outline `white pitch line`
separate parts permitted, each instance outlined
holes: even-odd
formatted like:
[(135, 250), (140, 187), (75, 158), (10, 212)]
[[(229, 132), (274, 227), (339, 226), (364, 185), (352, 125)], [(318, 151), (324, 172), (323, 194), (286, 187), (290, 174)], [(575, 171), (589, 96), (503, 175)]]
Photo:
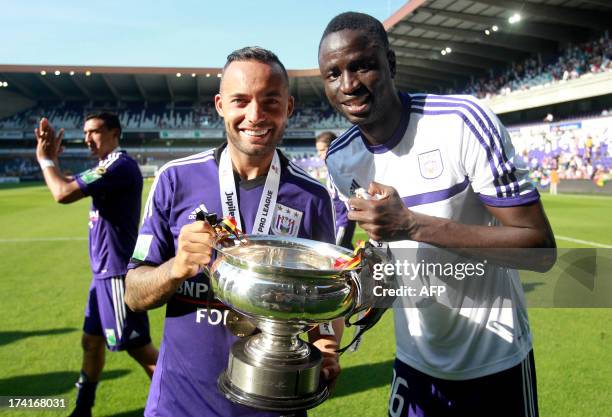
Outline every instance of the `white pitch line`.
[(601, 243), (590, 241), (582, 240), (564, 236), (556, 235), (555, 234), (555, 238), (561, 240), (587, 245), (604, 248), (612, 248), (612, 245), (601, 244)]
[(42, 242), (65, 241), (83, 241), (89, 239), (85, 237), (49, 237), (47, 238), (24, 238), (4, 239), (0, 238), (0, 243), (19, 243), (38, 242)]

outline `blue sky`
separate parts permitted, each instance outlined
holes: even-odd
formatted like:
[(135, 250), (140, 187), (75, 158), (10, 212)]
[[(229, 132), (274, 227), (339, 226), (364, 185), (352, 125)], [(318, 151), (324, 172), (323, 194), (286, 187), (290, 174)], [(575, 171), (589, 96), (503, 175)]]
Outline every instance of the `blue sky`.
[(351, 10), (367, 13), (383, 21), (407, 2), (404, 0), (312, 0), (308, 1), (280, 0), (227, 0), (223, 1), (193, 0), (148, 0), (108, 0), (97, 2), (81, 1), (0, 0), (0, 64), (87, 65), (178, 67), (222, 67), (228, 53), (235, 49), (249, 45), (260, 45), (277, 53), (288, 69), (316, 68), (316, 50), (320, 36), (329, 20), (338, 13)]

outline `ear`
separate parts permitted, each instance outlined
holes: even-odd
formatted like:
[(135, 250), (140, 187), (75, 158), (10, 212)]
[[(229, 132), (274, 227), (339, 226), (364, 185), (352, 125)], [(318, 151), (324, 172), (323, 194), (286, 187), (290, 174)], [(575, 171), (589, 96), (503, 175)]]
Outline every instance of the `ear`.
[(215, 107), (220, 117), (224, 117), (222, 105), (222, 99), (220, 94), (216, 94), (214, 98), (214, 101)]
[(120, 140), (120, 132), (118, 128), (113, 128), (112, 131), (113, 136), (115, 139), (118, 144)]
[(293, 96), (289, 96), (288, 98), (287, 111), (287, 118), (289, 118), (292, 116), (294, 109), (294, 98)]
[(387, 53), (387, 58), (392, 78), (394, 78), (396, 74), (396, 57), (395, 52), (391, 49), (389, 49)]

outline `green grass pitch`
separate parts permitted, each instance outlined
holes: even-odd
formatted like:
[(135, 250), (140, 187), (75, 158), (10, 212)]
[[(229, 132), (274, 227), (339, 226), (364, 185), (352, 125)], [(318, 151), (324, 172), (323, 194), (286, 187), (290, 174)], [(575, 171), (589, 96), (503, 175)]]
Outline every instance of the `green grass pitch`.
[[(44, 186), (3, 186), (0, 190), (0, 291), (2, 295), (0, 339), (0, 395), (25, 395), (64, 396), (73, 404), (75, 394), (74, 384), (81, 364), (80, 337), (83, 313), (90, 277), (87, 255), (87, 225), (88, 199), (65, 207), (55, 204)], [(612, 410), (612, 309), (529, 309), (534, 338), (541, 417), (611, 417)], [(392, 314), (387, 314), (379, 325), (367, 334), (359, 351), (342, 357), (343, 373), (332, 398), (308, 414), (315, 417), (385, 416), (394, 350)], [(556, 234), (565, 238), (612, 245), (612, 198), (591, 196), (545, 195), (545, 207)], [(97, 393), (96, 416), (141, 416), (149, 384), (145, 373), (125, 353), (108, 354), (104, 376)], [(164, 308), (150, 312), (151, 325), (154, 341), (158, 346), (162, 330)], [(17, 411), (4, 409), (0, 414), (10, 416), (49, 416), (66, 415), (67, 411)], [(590, 244), (558, 239), (559, 247), (584, 247)]]

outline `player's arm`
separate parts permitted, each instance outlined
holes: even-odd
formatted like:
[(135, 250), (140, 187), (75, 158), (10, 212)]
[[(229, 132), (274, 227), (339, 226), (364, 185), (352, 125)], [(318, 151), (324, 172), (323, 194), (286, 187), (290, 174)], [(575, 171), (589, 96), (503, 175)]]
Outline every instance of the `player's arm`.
[(46, 184), (56, 202), (64, 204), (71, 203), (85, 197), (78, 184), (75, 179), (64, 175), (59, 168), (59, 156), (62, 150), (61, 144), (64, 132), (62, 128), (56, 136), (54, 130), (46, 118), (42, 118), (34, 133), (37, 141), (36, 156), (41, 167)]
[(339, 364), (337, 350), (339, 349), (344, 327), (344, 320), (341, 318), (331, 322), (331, 326), (327, 323), (318, 326), (308, 332), (308, 340), (312, 343), (321, 351), (323, 357), (322, 370), (322, 376), (324, 380), (328, 382), (330, 390), (334, 387), (336, 380), (340, 373), (341, 369)]
[(141, 265), (128, 271), (125, 284), (126, 285), (125, 298), (126, 304), (134, 311), (142, 311), (156, 308), (165, 304), (175, 292), (182, 282), (195, 275), (210, 262), (212, 253), (213, 239), (215, 232), (207, 222), (198, 221), (182, 227), (178, 239), (178, 245), (176, 256), (158, 266)]
[(463, 224), (451, 220), (414, 212), (406, 207), (394, 188), (372, 182), (368, 191), (371, 195), (379, 194), (380, 200), (366, 200), (352, 197), (348, 202), (352, 209), (349, 213), (349, 218), (358, 222), (371, 239), (387, 241), (410, 240), (429, 244), (439, 247), (460, 249), (463, 254), (480, 257), (485, 255), (498, 263), (506, 266), (544, 271), (551, 269), (555, 259), (553, 250), (545, 251), (548, 256), (532, 251), (520, 251), (521, 254), (536, 254), (537, 256), (517, 257), (516, 251), (494, 250), (498, 248), (509, 249), (533, 248), (552, 249), (556, 247), (552, 230), (539, 200), (527, 205), (511, 207), (501, 207), (485, 206), (489, 211), (502, 225), (497, 227)]

